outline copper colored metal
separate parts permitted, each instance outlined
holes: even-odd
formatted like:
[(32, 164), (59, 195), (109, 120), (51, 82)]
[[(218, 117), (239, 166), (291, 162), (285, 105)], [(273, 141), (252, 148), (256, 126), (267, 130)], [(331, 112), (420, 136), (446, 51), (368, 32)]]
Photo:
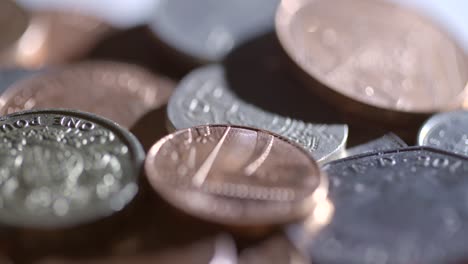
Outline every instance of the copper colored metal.
[(171, 204), (185, 212), (211, 222), (216, 222), (227, 226), (250, 227), (271, 226), (291, 221), (303, 217), (314, 208), (316, 204), (327, 196), (327, 181), (316, 163), (304, 149), (279, 136), (263, 130), (244, 127), (221, 125), (207, 125), (181, 130), (167, 136), (156, 143), (150, 150), (145, 163), (146, 174), (152, 187)]
[(30, 18), (29, 15), (12, 1), (8, 0), (2, 0), (0, 3), (0, 51), (5, 49), (9, 47), (19, 40), (26, 30), (28, 26)]
[(427, 114), (461, 106), (468, 78), (468, 65), (466, 55), (456, 42), (437, 25), (406, 7), (391, 4), (386, 1), (365, 0), (283, 0), (277, 12), (276, 22), (277, 34), (284, 48), (291, 58), (308, 78), (321, 83), (322, 87), (314, 86), (316, 91), (341, 106), (360, 114), (382, 119), (384, 113), (386, 116)]
[(160, 107), (166, 103), (172, 91), (173, 82), (167, 79), (153, 74), (139, 66), (121, 63), (99, 61), (101, 62), (84, 62), (42, 75), (38, 75), (19, 82), (8, 88), (0, 98), (0, 113), (3, 115), (23, 110), (51, 108), (64, 108), (81, 110), (97, 114), (108, 118), (127, 128), (131, 127), (138, 119), (151, 110)]

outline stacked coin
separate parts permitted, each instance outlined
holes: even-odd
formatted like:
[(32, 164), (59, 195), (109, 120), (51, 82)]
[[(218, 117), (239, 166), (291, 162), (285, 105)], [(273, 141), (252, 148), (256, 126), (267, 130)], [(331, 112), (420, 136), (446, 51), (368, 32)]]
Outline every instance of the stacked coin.
[[(468, 169), (468, 111), (464, 111), (468, 73), (466, 54), (461, 45), (443, 26), (409, 7), (383, 0), (312, 0), (234, 1), (226, 4), (215, 1), (145, 0), (128, 2), (5, 0), (0, 3), (0, 151), (0, 263), (97, 263), (250, 263), (398, 264), (419, 263), (463, 263), (468, 261), (466, 176)], [(145, 10), (137, 27), (125, 29), (124, 22), (134, 10)]]

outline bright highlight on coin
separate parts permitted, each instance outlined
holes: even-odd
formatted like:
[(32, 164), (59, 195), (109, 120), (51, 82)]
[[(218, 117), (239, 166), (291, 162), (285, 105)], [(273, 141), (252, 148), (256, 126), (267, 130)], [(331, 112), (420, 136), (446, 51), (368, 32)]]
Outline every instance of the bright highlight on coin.
[(153, 188), (174, 206), (188, 213), (208, 221), (237, 226), (269, 226), (283, 223), (306, 216), (326, 195), (327, 187), (326, 178), (320, 171), (316, 162), (301, 148), (281, 137), (262, 130), (242, 127), (222, 125), (207, 125), (181, 130), (167, 136), (156, 143), (149, 152), (145, 165), (146, 174)]
[(468, 111), (455, 111), (453, 112), (441, 113), (430, 118), (421, 128), (418, 137), (418, 144), (422, 146), (430, 146), (459, 154), (468, 155)]
[(358, 1), (336, 0), (283, 0), (277, 12), (276, 21), (277, 34), (285, 50), (296, 64), (311, 78), (325, 84), (325, 88), (314, 87), (317, 92), (338, 103), (346, 100), (349, 104), (341, 104), (355, 112), (381, 119), (381, 112), (367, 111), (374, 108), (387, 114), (427, 114), (450, 108), (459, 107), (468, 81), (468, 71), (467, 56), (454, 40), (441, 29), (429, 20), (407, 8), (391, 4), (386, 1), (362, 0)]
[(143, 149), (131, 134), (110, 121), (87, 113), (61, 110), (40, 110), (38, 111), (27, 111), (6, 116), (0, 120), (0, 133), (2, 137), (0, 144), (0, 160), (1, 168), (0, 197), (1, 201), (0, 222), (14, 226), (41, 228), (54, 228), (74, 226), (104, 217), (120, 210), (133, 199), (138, 190), (137, 179), (144, 156)]
[(7, 114), (23, 110), (51, 108), (63, 108), (76, 109), (101, 115), (114, 121), (125, 127), (129, 128), (134, 124), (146, 113), (165, 104), (172, 91), (173, 84), (170, 80), (154, 75), (145, 69), (135, 65), (112, 62), (84, 62), (45, 74), (36, 76), (17, 83), (8, 89), (0, 98), (0, 113)]
[(226, 79), (224, 69), (217, 64), (200, 68), (187, 75), (178, 85), (168, 103), (168, 118), (171, 126), (176, 129), (186, 128), (199, 125), (214, 124), (228, 124), (253, 127), (268, 130), (283, 136), (299, 144), (311, 153), (319, 163), (339, 157), (344, 149), (348, 134), (348, 127), (344, 125), (312, 124), (270, 113), (244, 101), (235, 95), (231, 89)]

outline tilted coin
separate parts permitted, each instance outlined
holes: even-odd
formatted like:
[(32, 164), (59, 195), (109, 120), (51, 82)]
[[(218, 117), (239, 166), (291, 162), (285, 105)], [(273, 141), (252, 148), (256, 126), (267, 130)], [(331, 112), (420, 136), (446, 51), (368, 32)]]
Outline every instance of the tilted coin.
[(244, 101), (233, 93), (225, 77), (225, 71), (222, 66), (213, 65), (199, 68), (188, 75), (180, 82), (168, 104), (168, 118), (171, 125), (176, 129), (186, 128), (198, 125), (211, 124), (229, 124), (255, 127), (276, 133), (298, 143), (311, 153), (317, 161), (321, 162), (339, 157), (344, 149), (348, 133), (347, 125), (312, 124), (270, 113)]
[(172, 82), (162, 77), (154, 75), (145, 69), (138, 66), (120, 63), (99, 61), (101, 62), (85, 62), (66, 67), (60, 70), (36, 76), (15, 84), (8, 89), (0, 98), (0, 113), (7, 114), (23, 110), (51, 108), (63, 108), (76, 109), (94, 113), (108, 118), (127, 128), (131, 127), (145, 113), (166, 103), (172, 91)]
[(137, 179), (144, 156), (142, 148), (132, 135), (112, 122), (97, 116), (82, 112), (62, 110), (39, 110), (22, 112), (5, 116), (0, 119), (0, 133), (2, 137), (0, 144), (1, 179), (0, 186), (0, 222), (14, 226), (38, 228), (52, 228), (73, 226), (101, 218), (120, 210), (134, 197), (138, 190)]
[(382, 121), (382, 118), (407, 125), (407, 120), (420, 120), (422, 115), (460, 106), (468, 79), (468, 71), (467, 56), (458, 43), (435, 24), (408, 8), (392, 4), (386, 1), (363, 0), (359, 1), (335, 0), (283, 0), (277, 12), (276, 25), (279, 38), (291, 58), (307, 76), (326, 85), (321, 87), (315, 86), (318, 93), (350, 111)]
[(391, 150), (408, 147), (408, 145), (400, 138), (396, 135), (392, 133), (388, 133), (381, 137), (363, 144), (350, 148), (346, 150), (346, 156), (348, 157), (350, 156), (372, 152)]
[(327, 181), (314, 160), (300, 147), (281, 137), (266, 131), (251, 128), (223, 125), (209, 125), (180, 130), (160, 140), (150, 149), (145, 164), (145, 171), (151, 185), (157, 192), (174, 206), (190, 214), (209, 221), (231, 226), (248, 227), (261, 226), (266, 227), (287, 222), (304, 216), (327, 194)]
[(214, 0), (186, 1), (182, 0), (158, 1), (150, 27), (155, 36), (166, 45), (170, 47), (187, 59), (198, 63), (219, 61), (235, 46), (250, 38), (261, 34), (274, 28), (274, 15), (279, 0), (262, 0), (258, 1), (242, 0), (223, 2)]
[(468, 208), (466, 204), (468, 180), (468, 158), (432, 148), (414, 147), (404, 149), (360, 155), (329, 163), (323, 167), (330, 180), (329, 198), (335, 207), (335, 213), (330, 223), (321, 230), (310, 242), (308, 250), (313, 263), (340, 263), (361, 264), (390, 263), (394, 264), (423, 263), (457, 263), (468, 258), (466, 239), (468, 232)]
[(24, 33), (28, 27), (30, 20), (29, 15), (12, 1), (8, 0), (4, 0), (0, 2), (0, 33), (1, 31), (0, 40), (0, 51), (10, 47), (16, 43), (21, 37)]
[(442, 113), (434, 116), (427, 120), (420, 130), (418, 137), (418, 144), (422, 146), (428, 146), (442, 149), (459, 154), (468, 155), (468, 111), (454, 111), (452, 112)]

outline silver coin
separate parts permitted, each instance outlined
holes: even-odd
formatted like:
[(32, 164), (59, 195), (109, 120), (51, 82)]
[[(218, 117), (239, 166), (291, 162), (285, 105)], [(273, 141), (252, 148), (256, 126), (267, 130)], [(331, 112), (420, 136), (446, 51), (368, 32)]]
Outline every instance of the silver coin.
[(17, 68), (19, 69), (4, 69), (0, 70), (0, 94), (1, 94), (9, 87), (18, 81), (28, 78), (37, 74), (38, 74), (44, 70), (33, 70), (21, 69)]
[(0, 120), (0, 222), (10, 225), (37, 228), (52, 228), (73, 226), (98, 219), (120, 210), (134, 197), (138, 190), (137, 179), (144, 156), (142, 148), (135, 137), (112, 122), (94, 115), (77, 111), (59, 110), (40, 110), (22, 112), (4, 116)]
[(418, 145), (434, 147), (442, 149), (459, 154), (468, 155), (468, 111), (461, 111), (456, 111), (438, 114), (427, 120), (420, 130), (418, 136)]
[(190, 1), (182, 0), (159, 0), (150, 25), (151, 30), (160, 41), (186, 57), (197, 62), (211, 62), (220, 60), (234, 47), (248, 39), (273, 29), (275, 13), (279, 0), (243, 0), (229, 1), (207, 0)]
[(361, 154), (372, 152), (391, 150), (408, 147), (408, 145), (400, 138), (396, 135), (392, 133), (388, 133), (381, 137), (365, 143), (348, 149), (347, 148), (345, 156), (348, 157), (356, 155)]
[(341, 156), (348, 136), (348, 127), (344, 125), (311, 124), (274, 114), (246, 102), (239, 98), (230, 88), (225, 78), (225, 71), (221, 65), (211, 65), (194, 70), (181, 81), (169, 101), (168, 106), (168, 120), (174, 129), (179, 129), (208, 124), (225, 124), (247, 126), (267, 130), (285, 137), (299, 144), (309, 151), (318, 162), (324, 162)]
[(309, 243), (307, 250), (313, 263), (348, 264), (358, 264), (460, 263), (456, 261), (468, 259), (466, 240), (468, 233), (468, 208), (467, 203), (468, 195), (466, 191), (468, 187), (468, 158), (440, 150), (424, 147), (413, 147), (404, 149), (360, 155), (330, 163), (323, 168), (330, 178), (330, 189), (329, 198), (334, 206), (334, 215), (329, 223)]

